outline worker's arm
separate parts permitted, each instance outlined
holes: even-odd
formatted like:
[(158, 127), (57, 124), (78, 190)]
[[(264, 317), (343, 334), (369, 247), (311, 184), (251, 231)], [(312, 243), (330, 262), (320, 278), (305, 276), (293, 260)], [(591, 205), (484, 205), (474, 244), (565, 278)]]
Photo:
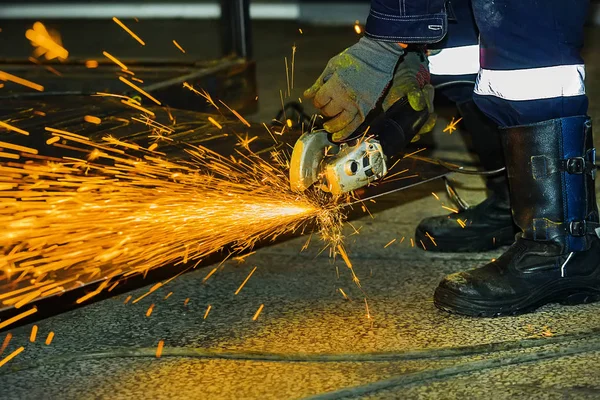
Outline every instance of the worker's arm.
[(372, 0), (370, 13), (367, 21), (365, 33), (368, 37), (381, 41), (426, 44), (438, 42), (445, 36), (447, 29), (447, 17), (445, 4), (447, 0)]

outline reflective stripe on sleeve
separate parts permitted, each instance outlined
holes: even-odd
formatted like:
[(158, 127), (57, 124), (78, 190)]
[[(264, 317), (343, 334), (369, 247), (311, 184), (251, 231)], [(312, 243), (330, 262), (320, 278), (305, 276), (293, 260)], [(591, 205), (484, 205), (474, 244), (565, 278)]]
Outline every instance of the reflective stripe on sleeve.
[(437, 53), (428, 56), (430, 73), (433, 75), (458, 75), (477, 74), (480, 68), (479, 61), (479, 45), (468, 45), (470, 46), (465, 46), (443, 49)]

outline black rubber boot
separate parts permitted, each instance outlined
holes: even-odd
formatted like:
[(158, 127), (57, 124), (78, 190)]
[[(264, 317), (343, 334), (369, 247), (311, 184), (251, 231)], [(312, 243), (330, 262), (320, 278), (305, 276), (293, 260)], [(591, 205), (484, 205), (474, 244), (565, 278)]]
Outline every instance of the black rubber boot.
[(512, 211), (516, 223), (523, 231), (517, 235), (516, 242), (497, 260), (479, 268), (450, 275), (443, 280), (435, 291), (434, 302), (439, 309), (466, 315), (487, 317), (525, 313), (548, 303), (577, 304), (600, 300), (600, 229), (594, 184), (596, 170), (590, 119), (582, 116), (553, 120), (533, 125), (508, 128), (502, 134), (511, 192)]
[[(483, 203), (456, 214), (426, 218), (418, 226), (415, 233), (416, 243), (423, 243), (428, 251), (445, 252), (481, 252), (512, 244), (518, 229), (514, 223), (511, 215), (508, 185), (506, 174), (487, 178), (488, 197)], [(491, 171), (504, 167), (504, 160), (500, 138), (497, 126), (482, 113), (473, 102), (469, 101), (458, 105), (465, 126), (472, 137), (473, 148), (477, 154), (484, 170)]]

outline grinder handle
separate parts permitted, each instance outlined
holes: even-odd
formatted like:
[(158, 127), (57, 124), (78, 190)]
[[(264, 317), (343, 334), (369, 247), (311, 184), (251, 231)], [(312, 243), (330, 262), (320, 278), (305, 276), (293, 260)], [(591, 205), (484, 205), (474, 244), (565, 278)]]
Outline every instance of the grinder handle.
[[(352, 141), (360, 138), (370, 125), (368, 135), (373, 136), (380, 142), (382, 149), (388, 160), (401, 153), (417, 134), (427, 121), (430, 115), (426, 107), (423, 111), (415, 111), (410, 105), (407, 97), (403, 97), (391, 106), (385, 113), (381, 112), (373, 118), (369, 118), (351, 135), (344, 142)], [(332, 141), (330, 135), (329, 140)]]

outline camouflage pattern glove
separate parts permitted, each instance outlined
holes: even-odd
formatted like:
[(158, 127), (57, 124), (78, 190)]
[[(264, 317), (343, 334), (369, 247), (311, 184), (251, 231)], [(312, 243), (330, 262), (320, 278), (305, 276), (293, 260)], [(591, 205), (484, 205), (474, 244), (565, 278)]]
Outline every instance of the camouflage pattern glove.
[(412, 108), (416, 111), (423, 111), (426, 107), (431, 115), (430, 116), (413, 141), (419, 140), (421, 134), (430, 132), (434, 127), (438, 116), (434, 112), (433, 100), (434, 98), (434, 89), (430, 82), (430, 77), (427, 58), (422, 52), (408, 51), (397, 66), (390, 88), (384, 99), (382, 105), (385, 112), (388, 109), (398, 100), (406, 96)]
[(324, 124), (324, 128), (333, 134), (333, 141), (342, 141), (355, 131), (365, 119), (366, 115), (374, 108), (391, 80), (399, 58), (403, 53), (402, 47), (395, 43), (378, 42), (363, 36), (358, 43), (352, 46), (330, 60), (325, 69), (313, 86), (304, 92), (305, 97), (312, 99), (315, 106), (324, 116), (333, 118)]

